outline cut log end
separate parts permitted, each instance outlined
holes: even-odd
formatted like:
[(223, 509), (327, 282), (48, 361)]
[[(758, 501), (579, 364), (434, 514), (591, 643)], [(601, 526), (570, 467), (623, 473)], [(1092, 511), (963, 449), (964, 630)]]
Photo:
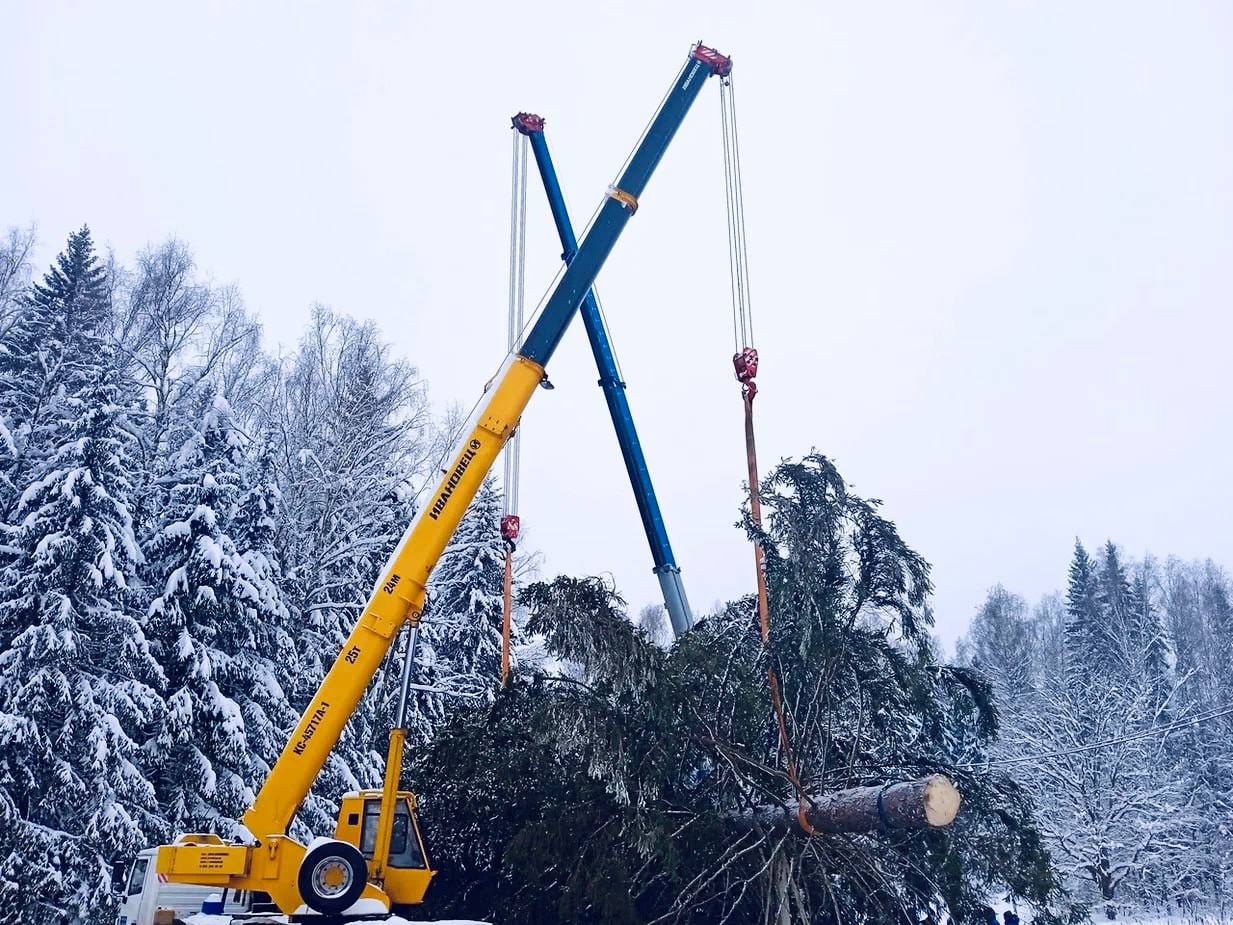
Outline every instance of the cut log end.
[(926, 821), (930, 827), (942, 827), (951, 824), (957, 816), (961, 801), (961, 796), (958, 790), (948, 778), (940, 774), (935, 774), (926, 779), (924, 794), (924, 808)]
[[(812, 832), (833, 834), (874, 832), (881, 830), (939, 828), (951, 825), (960, 810), (961, 795), (951, 780), (942, 774), (935, 774), (925, 778), (882, 785), (870, 785), (815, 795), (807, 798), (806, 817)], [(776, 807), (766, 806), (740, 818), (745, 822), (771, 828), (805, 830), (798, 823), (794, 805)]]

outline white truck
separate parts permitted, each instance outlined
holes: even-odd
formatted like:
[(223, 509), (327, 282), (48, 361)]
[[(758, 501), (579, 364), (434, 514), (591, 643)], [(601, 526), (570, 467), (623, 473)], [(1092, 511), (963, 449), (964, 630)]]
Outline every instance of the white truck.
[(126, 864), (118, 866), (113, 873), (114, 885), (120, 894), (120, 910), (115, 925), (162, 925), (156, 917), (159, 910), (164, 910), (163, 919), (168, 919), (167, 912), (173, 913), (169, 920), (181, 920), (203, 911), (203, 905), (212, 898), (222, 902), (222, 914), (229, 915), (255, 912), (253, 894), (247, 891), (231, 892), (212, 887), (162, 882), (156, 870), (155, 859), (158, 848), (147, 848)]

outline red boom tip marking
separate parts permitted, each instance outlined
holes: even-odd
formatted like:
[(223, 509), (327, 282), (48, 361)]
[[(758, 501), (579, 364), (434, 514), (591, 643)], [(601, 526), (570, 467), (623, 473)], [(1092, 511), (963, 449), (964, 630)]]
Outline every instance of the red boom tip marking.
[(704, 63), (710, 68), (712, 74), (724, 77), (731, 73), (732, 65), (731, 58), (714, 49), (698, 43), (691, 52), (691, 57)]
[(522, 134), (527, 135), (543, 132), (545, 121), (543, 117), (532, 113), (520, 112), (512, 118), (512, 126)]

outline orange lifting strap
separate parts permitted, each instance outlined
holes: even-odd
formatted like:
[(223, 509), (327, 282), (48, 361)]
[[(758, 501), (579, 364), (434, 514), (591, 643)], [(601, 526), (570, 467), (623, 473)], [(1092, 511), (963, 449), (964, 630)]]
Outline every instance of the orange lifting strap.
[(501, 532), (505, 547), (503, 585), (503, 610), (502, 633), (501, 668), (500, 686), (503, 690), (509, 685), (512, 674), (511, 659), (512, 595), (513, 559), (520, 527), (520, 518), (516, 515), (504, 515), (501, 521)]
[[(767, 660), (768, 684), (781, 747), (784, 754), (787, 776), (797, 793), (798, 802), (797, 821), (807, 835), (815, 834), (808, 817), (808, 798), (803, 789), (792, 752), (781, 690), (770, 647), (770, 617), (763, 547), (755, 541), (754, 548), (757, 588), (757, 601), (761, 640)], [(745, 346), (733, 359), (738, 381), (742, 382), (742, 395), (744, 410), (744, 425), (750, 495), (751, 520), (760, 529), (762, 525), (759, 479), (753, 418), (753, 401), (757, 393), (755, 378), (758, 365), (757, 349)]]
[[(733, 362), (737, 380), (742, 384), (751, 520), (760, 529), (762, 525), (760, 492), (753, 418), (753, 402), (757, 392), (758, 352), (752, 345), (754, 340), (739, 145), (735, 106), (735, 92), (732, 74), (723, 76), (720, 86), (724, 165), (733, 317), (734, 351)], [(808, 816), (808, 797), (802, 786), (792, 751), (784, 702), (770, 644), (770, 620), (764, 552), (760, 543), (755, 542), (754, 547), (761, 640), (767, 663), (769, 692), (788, 778), (797, 792), (798, 804), (797, 820), (805, 834), (815, 834)]]

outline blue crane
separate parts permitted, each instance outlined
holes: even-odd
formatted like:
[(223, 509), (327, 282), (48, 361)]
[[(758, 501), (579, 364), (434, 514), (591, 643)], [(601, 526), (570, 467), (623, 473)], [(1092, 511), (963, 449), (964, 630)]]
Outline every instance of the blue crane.
[[(679, 569), (672, 550), (666, 527), (626, 394), (626, 384), (621, 377), (594, 290), (588, 289), (579, 309), (600, 377), (598, 383), (604, 394), (654, 563), (654, 568), (674, 633), (678, 636), (692, 627), (693, 619)], [(512, 118), (513, 128), (528, 138), (544, 187), (563, 250), (562, 258), (566, 265), (571, 264), (579, 248), (544, 134), (544, 118), (530, 113), (520, 113)]]

